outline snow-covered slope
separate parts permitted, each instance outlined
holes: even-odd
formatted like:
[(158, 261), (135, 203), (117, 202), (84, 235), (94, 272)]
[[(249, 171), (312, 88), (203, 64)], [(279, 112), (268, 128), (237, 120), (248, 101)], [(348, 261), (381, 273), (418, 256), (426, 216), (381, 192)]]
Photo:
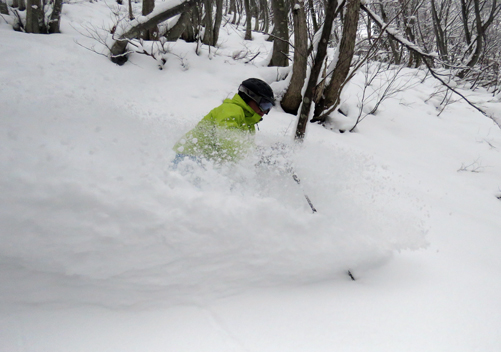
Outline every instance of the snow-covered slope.
[[(41, 36), (16, 33), (0, 21), (0, 139), (0, 351), (449, 351), (496, 351), (501, 348), (500, 255), (501, 201), (495, 197), (501, 193), (501, 132), (495, 124), (460, 101), (438, 115), (434, 99), (428, 100), (436, 85), (431, 79), (385, 101), (376, 115), (367, 117), (354, 133), (341, 133), (310, 124), (306, 141), (299, 148), (292, 144), (295, 118), (275, 108), (260, 125), (256, 143), (277, 163), (272, 167), (255, 167), (259, 153), (234, 166), (197, 170), (190, 176), (170, 169), (173, 143), (208, 111), (233, 94), (241, 81), (251, 76), (266, 79), (280, 96), (286, 83), (275, 81), (284, 71), (262, 66), (271, 46), (257, 33), (252, 42), (244, 42), (241, 28), (225, 25), (218, 49), (202, 47), (197, 56), (196, 45), (170, 42), (163, 71), (151, 57), (136, 55), (122, 68), (87, 49), (96, 43), (79, 33), (84, 29), (108, 24), (110, 9), (104, 2), (65, 4), (62, 35)], [(363, 78), (360, 74), (350, 86), (344, 103), (354, 114)], [(499, 102), (478, 91), (474, 98), (499, 114)], [(292, 163), (302, 182), (302, 190), (285, 170), (285, 163)], [(303, 194), (309, 195), (319, 213), (311, 214)], [(277, 142), (287, 146), (285, 155), (272, 148)], [(347, 269), (355, 273), (356, 282), (347, 277)]]

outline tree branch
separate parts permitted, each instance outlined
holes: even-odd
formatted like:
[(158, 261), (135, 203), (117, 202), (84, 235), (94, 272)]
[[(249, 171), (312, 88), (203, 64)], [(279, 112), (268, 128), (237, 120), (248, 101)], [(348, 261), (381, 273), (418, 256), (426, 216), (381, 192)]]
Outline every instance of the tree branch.
[(124, 56), (129, 39), (137, 38), (141, 32), (153, 28), (158, 24), (168, 19), (184, 12), (188, 10), (199, 3), (202, 0), (187, 0), (178, 5), (162, 11), (161, 9), (153, 12), (150, 15), (141, 17), (140, 19), (146, 19), (146, 21), (140, 23), (137, 19), (131, 22), (128, 28), (121, 34), (114, 33), (118, 35), (118, 37), (110, 48), (111, 56), (111, 60), (115, 63), (122, 65), (127, 61), (126, 56)]

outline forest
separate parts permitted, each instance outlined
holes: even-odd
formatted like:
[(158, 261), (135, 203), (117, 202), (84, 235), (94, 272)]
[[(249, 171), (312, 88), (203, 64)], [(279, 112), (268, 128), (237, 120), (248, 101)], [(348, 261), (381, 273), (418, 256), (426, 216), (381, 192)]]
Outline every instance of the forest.
[[(120, 6), (113, 12), (115, 25), (107, 29), (109, 37), (90, 30), (88, 35), (105, 45), (110, 52), (105, 53), (116, 64), (123, 65), (132, 53), (146, 54), (161, 62), (163, 46), (166, 42), (182, 39), (188, 42), (196, 42), (200, 45), (217, 46), (220, 28), (226, 22), (245, 27), (245, 40), (252, 40), (252, 32), (265, 33), (274, 44), (268, 65), (280, 67), (292, 66), (292, 70), (278, 79), (288, 78), (290, 83), (280, 102), (283, 111), (299, 116), (296, 132), (296, 140), (304, 138), (307, 122), (325, 123), (331, 113), (337, 111), (344, 114), (339, 108), (341, 93), (348, 82), (365, 63), (372, 62), (384, 63), (387, 67), (396, 66), (424, 69), (443, 84), (447, 92), (444, 97), (444, 104), (457, 94), (485, 116), (493, 118), (453, 88), (458, 85), (468, 89), (485, 88), (495, 96), (501, 89), (500, 61), (501, 45), (501, 4), (494, 0), (406, 0), (373, 2), (357, 0), (297, 1), (275, 0), (205, 0), (169, 1), (155, 4), (155, 0), (142, 0), (140, 14), (133, 10), (132, 1), (116, 0)], [(64, 0), (14, 0), (10, 3), (2, 0), (1, 14), (12, 16), (13, 29), (29, 33), (58, 33)], [(141, 44), (145, 41), (157, 41), (158, 44), (147, 49)], [(330, 58), (326, 55), (328, 48), (336, 48), (336, 55)]]

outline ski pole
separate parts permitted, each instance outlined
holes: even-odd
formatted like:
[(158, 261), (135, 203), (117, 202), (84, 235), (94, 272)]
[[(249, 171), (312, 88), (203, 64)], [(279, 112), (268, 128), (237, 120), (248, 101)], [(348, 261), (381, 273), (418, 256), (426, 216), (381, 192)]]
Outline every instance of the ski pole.
[[(303, 191), (304, 196), (308, 203), (313, 213), (316, 213), (317, 211), (313, 205), (310, 199), (307, 194)], [(299, 177), (293, 172), (295, 171), (291, 171), (292, 177), (297, 184), (303, 189), (301, 185)]]

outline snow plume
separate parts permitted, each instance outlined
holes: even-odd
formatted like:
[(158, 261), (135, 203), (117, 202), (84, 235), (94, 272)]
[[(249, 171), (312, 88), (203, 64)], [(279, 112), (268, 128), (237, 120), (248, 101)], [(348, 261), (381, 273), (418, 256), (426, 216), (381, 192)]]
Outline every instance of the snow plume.
[[(261, 152), (250, 156), (240, 164), (221, 167), (206, 163), (204, 168), (186, 163), (177, 170), (169, 169), (173, 153), (164, 138), (178, 126), (155, 120), (146, 122), (124, 116), (115, 120), (112, 109), (81, 108), (72, 117), (44, 116), (28, 121), (7, 118), (9, 138), (3, 146), (0, 167), (11, 172), (2, 174), (0, 199), (2, 234), (0, 245), (5, 275), (16, 276), (12, 286), (2, 288), (2, 296), (10, 301), (38, 303), (92, 303), (112, 306), (137, 304), (158, 299), (175, 302), (230, 294), (246, 288), (309, 282), (338, 277), (349, 269), (371, 266), (385, 260), (395, 250), (421, 247), (424, 243), (420, 224), (392, 212), (398, 209), (395, 180), (362, 155), (355, 155), (334, 147), (324, 146), (325, 152), (311, 160), (316, 145), (308, 145), (294, 153), (292, 145), (279, 152), (262, 140)], [(300, 188), (290, 175), (291, 161), (319, 212), (311, 215)], [(21, 288), (33, 286), (33, 277), (37, 278), (37, 289), (51, 286), (50, 290), (37, 294)], [(269, 163), (259, 165), (264, 149)], [(191, 168), (190, 173), (183, 173), (183, 168)]]
[[(202, 297), (217, 297), (255, 287), (291, 285), (343, 277), (348, 269), (361, 271), (388, 259), (393, 251), (418, 248), (424, 245), (420, 211), (417, 202), (402, 205), (398, 194), (407, 188), (396, 176), (375, 165), (366, 154), (352, 152), (335, 143), (332, 133), (318, 126), (311, 126), (312, 137), (298, 150), (283, 132), (290, 124), (290, 117), (276, 109), (261, 122), (256, 142), (261, 149), (238, 164), (221, 167), (208, 163), (203, 170), (193, 166), (191, 173), (170, 169), (174, 143), (225, 97), (232, 95), (243, 78), (268, 75), (276, 69), (228, 64), (229, 58), (222, 55), (209, 60), (196, 54), (190, 44), (178, 42), (172, 48), (191, 61), (190, 71), (183, 70), (175, 60), (169, 60), (164, 71), (159, 71), (152, 60), (143, 56), (134, 57), (126, 74), (106, 59), (75, 46), (71, 36), (62, 36), (60, 46), (54, 46), (52, 37), (23, 36), (35, 53), (49, 51), (51, 55), (24, 55), (17, 58), (18, 65), (2, 72), (3, 82), (13, 82), (2, 93), (2, 107), (0, 169), (9, 171), (0, 173), (0, 277), (10, 284), (0, 286), (0, 295), (6, 303), (57, 303), (71, 305), (89, 303), (111, 306), (164, 302), (194, 301)], [(18, 34), (2, 31), (7, 46), (15, 47)], [(319, 213), (312, 214), (303, 194), (308, 195)], [(290, 166), (301, 180), (302, 189), (291, 179)], [(282, 150), (275, 147), (276, 141), (286, 145)]]

